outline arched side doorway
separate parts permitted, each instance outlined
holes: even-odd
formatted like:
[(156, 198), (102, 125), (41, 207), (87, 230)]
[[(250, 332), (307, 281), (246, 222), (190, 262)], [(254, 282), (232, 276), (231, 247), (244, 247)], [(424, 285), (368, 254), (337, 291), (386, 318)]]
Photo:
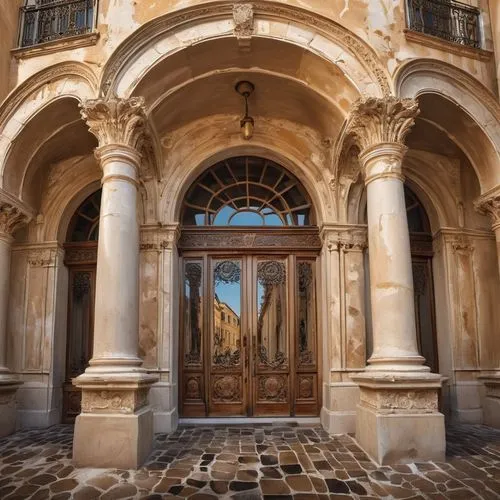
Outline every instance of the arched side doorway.
[(63, 423), (72, 423), (81, 410), (81, 390), (72, 385), (71, 380), (84, 372), (92, 355), (93, 339), (96, 270), (97, 260), (97, 245), (99, 229), (99, 217), (101, 197), (100, 189), (83, 201), (74, 214), (69, 224), (65, 246), (65, 264), (68, 268), (68, 314), (66, 344), (66, 360), (65, 381), (63, 387), (63, 412), (62, 419)]
[(298, 180), (281, 166), (261, 157), (243, 156), (222, 161), (209, 168), (192, 184), (185, 197), (181, 215), (182, 229), (179, 242), (181, 278), (180, 323), (180, 407), (182, 416), (263, 416), (318, 415), (320, 405), (317, 302), (317, 259), (321, 245), (310, 198)]

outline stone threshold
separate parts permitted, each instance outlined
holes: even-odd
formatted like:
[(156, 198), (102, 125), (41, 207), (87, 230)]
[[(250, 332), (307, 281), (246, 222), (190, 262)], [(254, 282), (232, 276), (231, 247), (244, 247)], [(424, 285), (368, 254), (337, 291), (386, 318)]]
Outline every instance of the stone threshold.
[(223, 424), (227, 425), (258, 424), (271, 424), (282, 425), (286, 424), (299, 425), (313, 425), (320, 424), (320, 417), (206, 417), (204, 418), (180, 418), (178, 422), (181, 425), (212, 425)]

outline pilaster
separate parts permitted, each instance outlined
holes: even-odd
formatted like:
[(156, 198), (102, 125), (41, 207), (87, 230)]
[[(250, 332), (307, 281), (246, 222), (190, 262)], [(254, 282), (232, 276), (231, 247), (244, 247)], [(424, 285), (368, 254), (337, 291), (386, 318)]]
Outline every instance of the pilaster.
[(321, 232), (323, 242), (322, 265), (324, 279), (323, 292), (325, 302), (323, 306), (324, 341), (324, 352), (329, 353), (324, 358), (323, 393), (323, 407), (321, 411), (321, 420), (324, 427), (331, 433), (351, 433), (355, 431), (356, 411), (356, 403), (359, 398), (359, 388), (350, 378), (350, 374), (364, 369), (366, 358), (364, 252), (366, 245), (366, 230), (365, 226), (335, 225), (324, 225)]
[(7, 325), (10, 288), (11, 248), (13, 240), (13, 233), (23, 225), (29, 222), (31, 214), (28, 208), (10, 194), (0, 189), (0, 438), (14, 432), (16, 425), (16, 392), (22, 383), (10, 370), (7, 366)]
[(409, 236), (403, 185), (402, 162), (407, 149), (403, 143), (419, 112), (416, 100), (388, 97), (361, 99), (354, 105), (344, 133), (360, 147), (359, 157), (367, 191), (368, 237), (370, 256), (370, 288), (373, 334), (373, 353), (364, 372), (353, 375), (351, 379), (359, 385), (360, 401), (357, 410), (356, 436), (362, 447), (380, 464), (397, 463), (419, 460), (443, 460), (445, 450), (444, 416), (437, 411), (438, 392), (441, 386), (441, 376), (430, 373), (418, 351), (415, 320), (414, 293)]

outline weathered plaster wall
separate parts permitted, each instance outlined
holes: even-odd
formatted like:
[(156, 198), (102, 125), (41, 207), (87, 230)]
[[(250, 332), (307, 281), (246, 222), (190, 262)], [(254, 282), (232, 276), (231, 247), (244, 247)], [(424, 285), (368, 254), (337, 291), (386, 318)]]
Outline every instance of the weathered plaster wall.
[(0, 18), (0, 104), (15, 84), (17, 80), (16, 69), (16, 65), (13, 61), (11, 55), (10, 50), (17, 46), (18, 37), (19, 15), (19, 8), (23, 0), (10, 0), (2, 2)]

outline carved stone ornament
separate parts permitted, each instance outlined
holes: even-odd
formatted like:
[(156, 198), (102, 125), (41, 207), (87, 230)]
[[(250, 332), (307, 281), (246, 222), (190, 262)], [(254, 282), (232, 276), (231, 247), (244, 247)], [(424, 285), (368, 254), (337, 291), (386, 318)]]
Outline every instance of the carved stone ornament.
[(251, 39), (254, 29), (254, 14), (253, 5), (249, 3), (243, 3), (233, 5), (234, 34), (237, 38), (240, 49), (245, 50), (249, 50), (250, 48)]
[(0, 233), (11, 235), (23, 225), (28, 223), (32, 216), (25, 210), (16, 204), (16, 203), (9, 200), (5, 200), (0, 191)]
[(83, 413), (114, 413), (131, 414), (148, 404), (148, 388), (144, 388), (133, 390), (83, 390), (81, 407)]
[(438, 392), (435, 390), (373, 390), (366, 388), (361, 388), (360, 395), (360, 405), (375, 408), (382, 411), (408, 411), (421, 413), (438, 412)]
[(56, 250), (48, 249), (35, 249), (29, 252), (28, 257), (28, 262), (31, 267), (47, 267), (55, 265), (56, 259)]
[(484, 215), (488, 215), (491, 217), (493, 230), (496, 230), (500, 228), (500, 189), (497, 194), (489, 197), (487, 195), (482, 197), (474, 203), (476, 210), (480, 213)]
[(397, 143), (404, 144), (405, 139), (414, 124), (419, 112), (417, 100), (411, 99), (400, 99), (390, 96), (382, 98), (376, 98), (372, 97), (360, 99), (354, 103), (347, 124), (345, 132), (346, 136), (353, 136), (362, 151), (378, 144), (391, 143)]
[(128, 146), (132, 148), (138, 148), (146, 131), (146, 125), (147, 121), (143, 97), (134, 97), (127, 99), (113, 97), (109, 99), (98, 99), (86, 100), (80, 105), (82, 118), (85, 120), (91, 133), (98, 139), (100, 147), (114, 144), (118, 144)]

